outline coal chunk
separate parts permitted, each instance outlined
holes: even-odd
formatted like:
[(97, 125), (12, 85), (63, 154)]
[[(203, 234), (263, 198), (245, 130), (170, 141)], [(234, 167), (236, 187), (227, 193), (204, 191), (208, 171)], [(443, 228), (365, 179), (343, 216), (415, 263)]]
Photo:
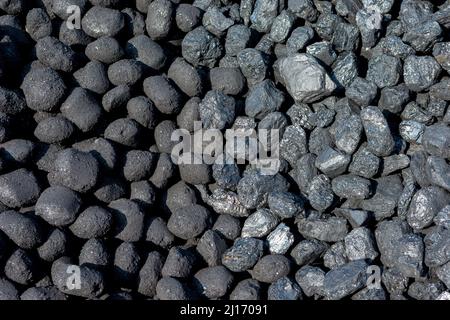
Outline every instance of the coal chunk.
[(205, 207), (198, 205), (194, 204), (183, 208), (179, 208), (173, 212), (168, 222), (168, 229), (175, 235), (183, 239), (188, 239), (193, 238), (201, 234), (207, 228), (210, 223), (210, 212)]
[(50, 117), (39, 122), (34, 132), (34, 134), (40, 141), (48, 143), (54, 143), (63, 142), (71, 137), (74, 132), (74, 127), (72, 123), (64, 117), (56, 116), (58, 117)]
[(243, 74), (246, 78), (249, 85), (250, 86), (262, 81), (265, 79), (268, 71), (268, 58), (266, 54), (257, 49), (251, 48), (247, 48), (240, 51), (237, 56), (237, 61), (240, 68)]
[(26, 109), (26, 105), (24, 97), (16, 91), (1, 87), (0, 88), (0, 112), (14, 115), (19, 113)]
[(225, 31), (235, 23), (231, 18), (226, 17), (220, 10), (217, 6), (210, 6), (206, 11), (203, 16), (202, 21), (203, 26), (210, 32), (216, 36), (219, 37), (223, 36), (227, 32)]
[(64, 232), (57, 228), (54, 228), (48, 236), (44, 243), (36, 250), (38, 254), (40, 259), (47, 262), (52, 262), (69, 252), (69, 245), (70, 239), (66, 232)]
[(184, 285), (176, 279), (169, 277), (162, 277), (158, 282), (156, 288), (156, 296), (161, 300), (188, 300), (189, 296), (188, 292)]
[(141, 258), (135, 244), (127, 242), (122, 242), (117, 248), (114, 255), (113, 266), (113, 276), (115, 280), (120, 284), (126, 286), (134, 285), (136, 280), (137, 274), (139, 270), (141, 262)]
[(26, 22), (25, 29), (35, 41), (50, 35), (52, 32), (52, 24), (50, 18), (44, 9), (40, 8), (34, 8), (28, 12), (26, 18)]
[(150, 242), (154, 244), (163, 248), (170, 248), (175, 239), (174, 235), (170, 232), (165, 221), (160, 217), (156, 217), (154, 218), (150, 218), (147, 223), (147, 227), (145, 235), (145, 239)]
[(403, 74), (404, 80), (409, 89), (413, 91), (422, 91), (430, 87), (436, 82), (438, 77), (441, 72), (441, 67), (433, 57), (427, 56), (416, 56), (412, 55), (405, 59)]
[(139, 205), (132, 201), (127, 199), (119, 199), (111, 202), (108, 207), (111, 211), (113, 217), (114, 225), (114, 234), (116, 238), (123, 241), (134, 242), (139, 241), (143, 235), (144, 231), (144, 217), (145, 215), (143, 211), (139, 206)]
[(307, 193), (309, 202), (311, 206), (315, 209), (320, 211), (324, 211), (332, 205), (334, 200), (334, 196), (331, 185), (330, 179), (326, 175), (321, 174), (314, 177), (311, 181), (308, 187)]
[(324, 296), (324, 286), (325, 272), (317, 267), (306, 265), (298, 270), (295, 275), (296, 282), (298, 283), (304, 294), (308, 297), (315, 296), (313, 295)]
[(72, 122), (81, 130), (85, 132), (92, 130), (99, 121), (101, 119), (102, 113), (101, 107), (96, 99), (88, 90), (78, 87), (77, 86), (70, 94), (63, 103), (60, 108), (61, 112), (66, 118)]
[(89, 43), (86, 47), (85, 52), (86, 56), (91, 60), (96, 60), (103, 63), (107, 64), (111, 64), (121, 59), (124, 55), (124, 51), (117, 40), (112, 37), (105, 36), (99, 38), (94, 41)]
[(126, 85), (131, 86), (135, 84), (139, 81), (143, 74), (143, 67), (141, 63), (133, 59), (122, 59), (110, 65), (107, 72), (109, 81), (116, 86), (122, 85)]
[(294, 24), (295, 20), (295, 16), (288, 10), (284, 10), (274, 19), (269, 35), (272, 40), (276, 42), (283, 42), (288, 36)]
[(268, 300), (301, 300), (302, 296), (302, 292), (300, 288), (297, 283), (292, 280), (288, 277), (284, 277), (279, 279), (270, 285), (268, 291)]
[(263, 241), (253, 238), (240, 238), (235, 241), (232, 247), (231, 247), (223, 254), (222, 259), (222, 264), (230, 270), (234, 272), (240, 272), (245, 271), (253, 267), (263, 255), (264, 246)]
[(0, 299), (4, 301), (11, 300), (19, 300), (19, 291), (15, 284), (7, 279), (5, 278), (0, 278)]
[(366, 283), (368, 264), (363, 260), (355, 260), (357, 261), (350, 262), (342, 266), (328, 272), (325, 276), (323, 284), (326, 298), (332, 300), (341, 299), (355, 292), (363, 287)]
[(65, 226), (73, 223), (76, 219), (82, 203), (80, 196), (74, 191), (66, 187), (56, 185), (44, 190), (37, 201), (35, 209), (37, 215), (41, 216), (48, 223), (55, 226)]
[(129, 181), (137, 181), (142, 180), (149, 177), (151, 174), (156, 162), (155, 156), (151, 152), (138, 150), (132, 150), (132, 151), (127, 152), (123, 170), (125, 178)]
[(298, 54), (283, 58), (278, 62), (277, 66), (281, 79), (290, 95), (298, 102), (313, 102), (331, 94), (335, 90), (336, 86), (327, 73), (317, 61), (317, 60), (310, 55), (306, 54)]
[(261, 206), (266, 202), (269, 191), (273, 190), (286, 191), (288, 187), (287, 182), (282, 176), (278, 174), (273, 176), (263, 175), (257, 172), (250, 172), (244, 176), (239, 182), (237, 188), (238, 199), (244, 207), (251, 209)]
[(225, 41), (225, 50), (227, 55), (231, 56), (235, 56), (239, 54), (239, 52), (243, 50), (248, 47), (251, 42), (252, 38), (252, 34), (251, 29), (243, 25), (236, 24), (232, 26), (228, 29)]
[(313, 22), (317, 18), (318, 12), (314, 2), (311, 0), (289, 0), (288, 3), (288, 8), (299, 17), (308, 21)]
[(268, 283), (272, 283), (289, 274), (291, 268), (289, 259), (283, 255), (275, 254), (267, 255), (261, 258), (256, 264), (251, 272), (253, 278), (261, 282)]
[(436, 42), (442, 38), (442, 30), (438, 22), (434, 21), (428, 21), (424, 23), (407, 30), (403, 36), (403, 41), (410, 44), (412, 48), (419, 52), (425, 52), (430, 50)]
[(96, 185), (100, 171), (98, 162), (95, 157), (88, 153), (79, 151), (73, 148), (69, 148), (59, 152), (55, 161), (54, 171), (50, 173), (51, 178), (65, 186), (79, 192), (86, 192), (92, 189)]
[(351, 84), (346, 91), (346, 95), (347, 97), (361, 106), (367, 106), (373, 101), (377, 94), (377, 88), (375, 84), (362, 78), (357, 77)]
[(41, 187), (35, 175), (30, 171), (22, 168), (0, 176), (0, 202), (11, 208), (20, 207), (30, 205), (36, 201), (41, 192)]
[(230, 300), (259, 300), (261, 297), (261, 292), (262, 290), (261, 285), (257, 280), (251, 279), (246, 279), (239, 282), (231, 293), (230, 296)]
[(373, 190), (373, 197), (363, 200), (362, 205), (362, 209), (373, 212), (374, 216), (377, 220), (381, 220), (385, 218), (393, 215), (398, 204), (403, 188), (400, 178), (396, 175), (392, 175), (390, 176), (382, 177), (375, 180), (375, 190)]
[(174, 12), (174, 7), (171, 1), (165, 0), (157, 0), (150, 3), (148, 7), (146, 23), (146, 29), (149, 36), (154, 40), (164, 39), (170, 31), (172, 24)]
[(445, 125), (439, 124), (434, 124), (426, 127), (423, 135), (423, 139), (422, 143), (425, 149), (429, 154), (445, 158), (449, 158), (450, 156), (449, 146), (450, 142), (450, 127)]
[(225, 267), (221, 266), (216, 266), (214, 267), (205, 268), (199, 271), (195, 274), (194, 279), (197, 283), (200, 293), (204, 296), (208, 298), (219, 298), (225, 295), (231, 287), (233, 281), (233, 277), (231, 273)]
[(350, 261), (364, 259), (372, 261), (378, 256), (378, 253), (376, 247), (374, 235), (372, 233), (368, 228), (364, 227), (354, 228), (345, 238), (344, 241), (345, 245), (346, 255)]
[(222, 53), (223, 48), (218, 38), (213, 35), (202, 26), (200, 26), (187, 33), (183, 40), (181, 45), (183, 58), (194, 66), (201, 66), (214, 67)]
[(200, 9), (190, 4), (186, 4), (182, 3), (177, 7), (176, 12), (175, 19), (177, 27), (182, 31), (187, 33), (193, 30), (201, 21), (201, 15), (202, 13)]
[(362, 147), (354, 154), (353, 159), (349, 166), (349, 172), (353, 173), (366, 178), (370, 178), (377, 174), (379, 170), (381, 162), (381, 159), (368, 150), (367, 147)]
[(324, 253), (327, 248), (326, 244), (318, 240), (314, 239), (308, 240), (303, 240), (298, 243), (292, 250), (290, 254), (294, 260), (296, 264), (300, 266), (307, 265), (313, 262), (317, 259)]
[(241, 237), (253, 237), (260, 238), (265, 236), (269, 234), (277, 225), (279, 221), (277, 216), (270, 211), (266, 209), (259, 209), (248, 217), (245, 221), (241, 233)]
[(44, 231), (41, 225), (34, 216), (28, 213), (21, 213), (14, 211), (5, 211), (0, 214), (0, 230), (19, 247), (26, 249), (31, 249), (41, 244), (44, 240)]
[(129, 58), (134, 59), (140, 62), (146, 66), (155, 70), (159, 70), (165, 66), (167, 59), (166, 54), (164, 50), (158, 43), (154, 41), (146, 35), (138, 35), (130, 39), (129, 39), (125, 46), (125, 52)]
[(110, 83), (107, 74), (107, 70), (105, 66), (100, 62), (96, 61), (92, 61), (87, 63), (84, 67), (77, 70), (73, 75), (75, 79), (78, 83), (81, 88), (87, 89), (95, 93), (99, 94), (103, 94), (107, 92), (110, 86)]
[(63, 300), (67, 300), (67, 296), (59, 291), (55, 286), (50, 286), (46, 287), (32, 287), (26, 290), (21, 294), (20, 299), (20, 300), (43, 301), (50, 300), (54, 301)]
[(213, 230), (215, 230), (219, 232), (222, 236), (229, 240), (234, 240), (239, 236), (241, 232), (241, 228), (240, 221), (236, 218), (229, 215), (221, 214), (217, 219), (213, 226)]
[(216, 266), (221, 264), (221, 257), (228, 247), (225, 241), (222, 237), (218, 231), (211, 230), (207, 230), (200, 239), (196, 248), (198, 252), (207, 263), (210, 266)]
[[(371, 81), (376, 84), (380, 88), (385, 88), (383, 87), (393, 86), (397, 84), (400, 78), (402, 71), (402, 66), (401, 62), (399, 58), (394, 57), (387, 55), (383, 54), (378, 56), (377, 56), (370, 59), (368, 64), (367, 79)], [(405, 62), (405, 71), (407, 68)]]
[(275, 254), (285, 254), (290, 248), (294, 242), (294, 236), (289, 227), (284, 223), (280, 223), (267, 237), (268, 246), (270, 253)]
[(47, 36), (37, 41), (36, 48), (36, 56), (42, 63), (55, 70), (61, 70), (59, 71), (69, 72), (73, 71), (76, 66), (77, 60), (75, 52), (69, 47), (61, 42), (57, 39), (51, 36)]
[(253, 11), (250, 17), (250, 19), (253, 28), (259, 32), (265, 32), (263, 33), (269, 32), (272, 25), (277, 15), (278, 11), (278, 2), (271, 0), (256, 0)]
[(180, 93), (176, 87), (172, 84), (170, 80), (165, 77), (161, 76), (156, 76), (145, 79), (143, 84), (145, 93), (155, 105), (156, 108), (161, 112), (165, 114), (171, 114), (178, 113), (182, 106), (182, 97)]
[(191, 97), (201, 95), (204, 89), (204, 76), (199, 70), (192, 66), (183, 59), (178, 57), (171, 65), (168, 71), (168, 77), (173, 80), (178, 87), (186, 94)]
[(436, 43), (433, 48), (433, 55), (437, 62), (440, 64), (442, 68), (448, 72), (450, 69), (450, 43), (448, 42), (439, 42), (441, 43)]
[(80, 238), (85, 239), (100, 238), (105, 236), (109, 233), (112, 228), (113, 222), (112, 214), (107, 210), (101, 207), (97, 206), (91, 206), (81, 212), (70, 228), (73, 234)]
[(265, 80), (251, 87), (251, 88), (246, 98), (245, 105), (245, 112), (248, 116), (253, 117), (257, 119), (262, 119), (267, 115), (272, 112), (278, 111), (284, 101), (284, 95), (281, 91), (277, 89), (272, 81), (268, 80)]
[(196, 256), (192, 249), (188, 248), (176, 247), (172, 247), (169, 251), (161, 271), (162, 276), (168, 276), (180, 278), (189, 277), (196, 263)]
[(211, 86), (213, 90), (221, 91), (227, 95), (237, 95), (241, 93), (245, 87), (245, 79), (239, 68), (229, 68), (222, 67), (218, 68), (214, 68), (210, 70), (210, 76)]
[(100, 6), (94, 6), (90, 9), (89, 9), (83, 17), (81, 22), (83, 30), (90, 36), (95, 38), (99, 38), (103, 36), (109, 36), (113, 37), (119, 33), (123, 29), (125, 25), (125, 20), (123, 15), (120, 11), (113, 9), (107, 8)]
[(370, 181), (364, 178), (352, 175), (342, 175), (332, 180), (332, 189), (335, 194), (342, 198), (364, 199), (369, 197), (371, 185)]
[(435, 227), (424, 237), (425, 249), (425, 256), (424, 263), (429, 267), (435, 267), (440, 266), (444, 264), (449, 261), (449, 256), (447, 250), (449, 243), (449, 234), (448, 230), (442, 227)]
[(126, 146), (134, 147), (138, 146), (141, 141), (141, 129), (139, 125), (135, 120), (126, 118), (122, 118), (111, 122), (105, 130), (104, 135), (105, 138)]
[(348, 231), (347, 222), (344, 218), (332, 217), (326, 218), (308, 218), (300, 220), (297, 224), (299, 232), (307, 239), (314, 239), (327, 242), (336, 242), (344, 239)]
[(297, 195), (292, 193), (287, 192), (281, 193), (283, 192), (275, 192), (269, 194), (268, 199), (268, 204), (271, 212), (272, 212), (276, 215), (282, 219), (296, 217), (302, 214), (304, 210), (304, 199)]
[(228, 126), (230, 126), (234, 120), (235, 116), (235, 102), (233, 98), (226, 95), (219, 91), (213, 90), (207, 92), (205, 96), (199, 105), (199, 114), (204, 128), (210, 128), (217, 129), (221, 130)]
[(61, 76), (55, 70), (48, 68), (36, 68), (30, 70), (26, 75), (21, 86), (27, 104), (30, 109), (38, 111), (52, 111), (61, 103), (67, 92), (67, 88)]
[(156, 126), (156, 122), (157, 110), (152, 101), (146, 97), (142, 96), (138, 96), (132, 98), (127, 101), (126, 108), (128, 112), (128, 117), (133, 120), (134, 120), (144, 127), (152, 129)]
[(447, 192), (440, 188), (435, 186), (431, 186), (422, 189), (417, 192), (414, 196), (411, 202), (407, 215), (407, 220), (410, 226), (416, 229), (422, 229), (428, 226), (432, 223), (433, 219), (438, 212), (450, 201), (450, 196)]
[(35, 282), (39, 276), (39, 272), (37, 264), (38, 260), (32, 255), (26, 251), (22, 249), (16, 249), (8, 259), (5, 264), (4, 273), (6, 277), (19, 284), (24, 285), (29, 285)]
[(392, 151), (394, 147), (394, 141), (390, 129), (384, 116), (379, 108), (370, 106), (366, 108), (361, 111), (361, 118), (368, 142), (367, 146), (370, 151), (376, 155), (381, 156), (388, 156)]
[(320, 153), (316, 159), (315, 164), (316, 167), (325, 174), (330, 177), (334, 177), (339, 175), (345, 172), (351, 160), (351, 156), (330, 147), (325, 147), (323, 151)]
[(335, 144), (338, 149), (343, 151), (348, 154), (353, 154), (357, 148), (360, 142), (362, 134), (363, 127), (362, 122), (359, 116), (352, 112), (340, 111), (336, 116), (336, 118), (329, 131), (331, 136), (333, 139)]
[(341, 52), (342, 51), (354, 51), (357, 47), (359, 43), (360, 38), (360, 34), (358, 29), (359, 28), (351, 24), (343, 22), (341, 22), (336, 25), (331, 41), (337, 51)]
[(103, 97), (102, 100), (102, 104), (105, 111), (109, 112), (118, 110), (122, 108), (131, 98), (131, 91), (129, 86), (125, 85), (120, 85), (108, 91)]
[(163, 257), (158, 251), (153, 251), (149, 252), (144, 263), (139, 271), (138, 278), (138, 284), (137, 291), (141, 294), (151, 297), (155, 296), (156, 292), (156, 288), (158, 281), (161, 276), (161, 271), (163, 263)]
[(375, 235), (378, 248), (380, 252), (380, 257), (382, 262), (385, 266), (392, 267), (394, 266), (396, 257), (395, 247), (399, 239), (405, 235), (410, 233), (411, 229), (407, 223), (403, 221), (397, 221), (393, 220), (391, 221), (383, 221), (379, 223), (375, 231)]

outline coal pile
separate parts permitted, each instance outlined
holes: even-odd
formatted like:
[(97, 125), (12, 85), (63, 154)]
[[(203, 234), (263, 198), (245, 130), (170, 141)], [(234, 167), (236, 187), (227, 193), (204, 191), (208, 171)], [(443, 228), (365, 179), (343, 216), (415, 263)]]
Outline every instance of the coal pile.
[[(388, 0), (196, 0), (192, 3), (184, 0), (0, 0), (0, 300), (45, 300), (116, 299), (197, 300), (201, 299), (268, 300), (352, 299), (357, 300), (450, 300), (450, 17), (450, 1)], [(226, 130), (277, 130), (280, 139), (271, 142), (271, 151), (279, 146), (277, 169), (269, 174), (253, 163), (249, 154), (233, 154), (236, 163), (207, 162), (177, 163), (172, 154), (178, 143), (172, 136), (181, 129), (195, 140), (199, 121), (203, 128), (225, 135)]]

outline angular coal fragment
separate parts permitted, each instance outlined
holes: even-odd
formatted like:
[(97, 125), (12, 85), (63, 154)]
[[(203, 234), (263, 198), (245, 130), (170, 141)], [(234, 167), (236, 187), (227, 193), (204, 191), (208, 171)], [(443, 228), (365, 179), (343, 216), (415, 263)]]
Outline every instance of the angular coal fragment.
[(367, 276), (367, 270), (368, 264), (363, 260), (356, 260), (328, 272), (325, 276), (323, 284), (326, 299), (332, 300), (341, 299), (355, 292), (360, 289), (366, 284)]
[(223, 254), (222, 259), (222, 264), (230, 270), (234, 272), (240, 272), (245, 271), (253, 267), (263, 255), (264, 246), (263, 241), (253, 238), (240, 238), (235, 241), (232, 247), (231, 247)]
[(378, 107), (369, 106), (361, 111), (361, 118), (365, 133), (367, 137), (368, 143), (367, 147), (371, 151), (378, 156), (388, 156), (392, 151), (394, 147), (394, 141), (390, 129), (384, 116)]
[(306, 54), (298, 54), (280, 59), (277, 63), (277, 68), (280, 75), (281, 79), (290, 95), (292, 96), (295, 101), (308, 103), (316, 101), (331, 94), (335, 90), (336, 86), (327, 73), (313, 56)]
[(200, 26), (187, 33), (182, 42), (182, 54), (185, 59), (193, 65), (196, 66), (198, 65), (203, 66), (213, 67), (216, 63), (218, 58), (221, 56), (223, 48), (218, 38), (217, 38), (209, 32), (208, 32), (204, 26)]
[(336, 242), (344, 239), (348, 232), (347, 221), (344, 219), (331, 216), (327, 218), (308, 218), (300, 220), (297, 224), (299, 231), (305, 238), (314, 239), (327, 242)]
[(404, 80), (406, 84), (410, 90), (419, 92), (429, 88), (431, 86), (436, 82), (438, 77), (441, 72), (441, 68), (434, 58), (429, 56), (416, 56), (412, 55), (405, 59), (403, 74)]
[(444, 190), (438, 187), (434, 186), (430, 186), (422, 189), (417, 192), (412, 199), (407, 216), (407, 220), (410, 226), (418, 230), (422, 229), (428, 226), (432, 223), (433, 219), (438, 212), (450, 201), (450, 194)]

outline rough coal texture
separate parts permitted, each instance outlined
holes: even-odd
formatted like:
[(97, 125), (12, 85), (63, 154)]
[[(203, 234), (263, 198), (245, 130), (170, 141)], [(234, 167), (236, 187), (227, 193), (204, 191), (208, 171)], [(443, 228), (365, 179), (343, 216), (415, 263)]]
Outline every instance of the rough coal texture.
[[(406, 300), (450, 300), (450, 1), (392, 0), (135, 0), (0, 0), (0, 300), (203, 300)], [(214, 141), (230, 148), (229, 128), (237, 132), (278, 130), (278, 138), (260, 146), (256, 160), (250, 153), (227, 149), (221, 154), (228, 162), (212, 161), (208, 143)], [(194, 150), (196, 163), (180, 163), (172, 152), (180, 147), (177, 130)], [(278, 161), (273, 171), (263, 170), (262, 151)], [(72, 286), (71, 273), (79, 271), (81, 287)], [(73, 4), (79, 8), (79, 22), (70, 14)], [(373, 288), (371, 280), (379, 272), (379, 286)], [(202, 136), (197, 120), (209, 132)]]

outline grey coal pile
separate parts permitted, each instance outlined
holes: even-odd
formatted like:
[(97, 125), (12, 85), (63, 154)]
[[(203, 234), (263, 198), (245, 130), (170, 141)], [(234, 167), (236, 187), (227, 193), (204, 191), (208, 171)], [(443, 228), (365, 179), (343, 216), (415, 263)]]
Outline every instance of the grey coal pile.
[[(141, 299), (261, 299), (450, 300), (450, 8), (450, 1), (388, 0), (195, 0), (192, 4), (184, 0), (0, 0), (0, 300)], [(172, 133), (180, 127), (193, 134), (195, 120), (208, 129), (278, 129), (280, 134), (279, 153), (281, 164), (276, 174), (266, 175), (249, 162), (241, 164), (175, 164), (172, 158)]]

